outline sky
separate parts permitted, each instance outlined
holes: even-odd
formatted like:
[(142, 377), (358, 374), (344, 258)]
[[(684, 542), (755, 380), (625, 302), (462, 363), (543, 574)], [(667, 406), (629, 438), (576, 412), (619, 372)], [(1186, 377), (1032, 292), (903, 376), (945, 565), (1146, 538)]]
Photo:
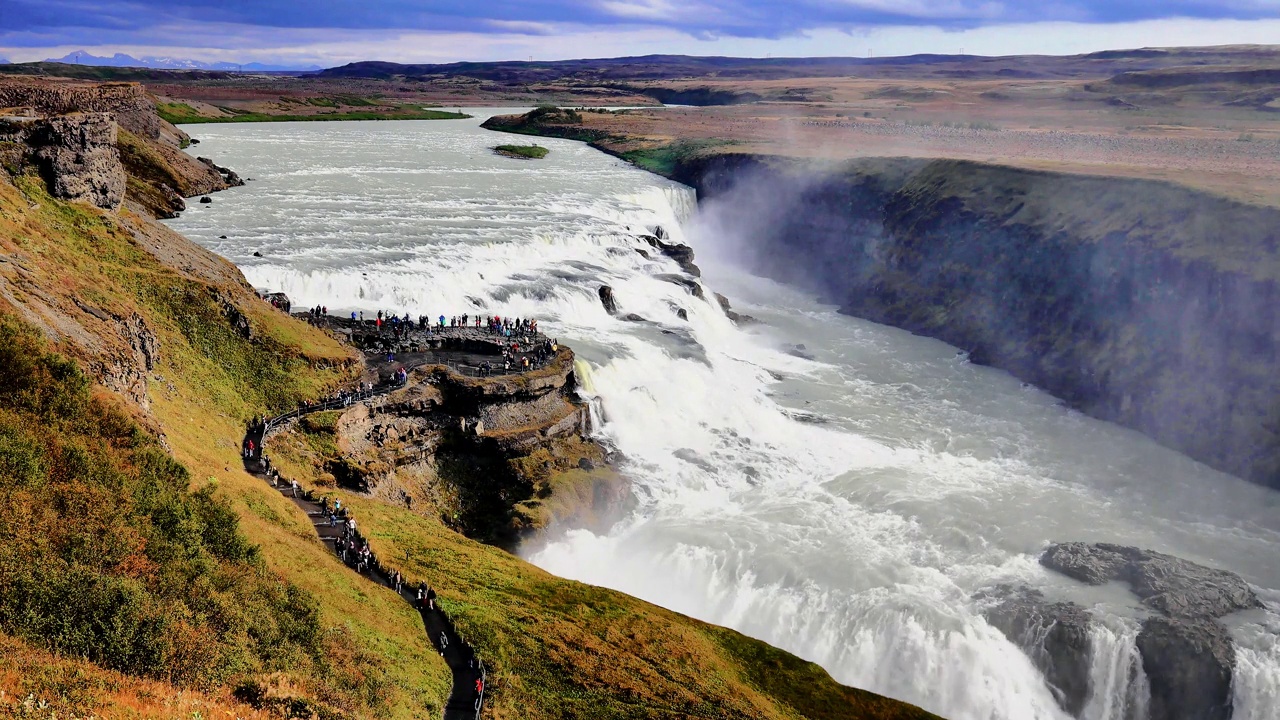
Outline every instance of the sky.
[(1134, 47), (1280, 43), (1280, 0), (198, 0), (0, 0), (0, 56), (18, 62), (58, 57), (80, 49), (99, 55), (170, 56), (197, 60), (333, 66), (361, 60), (434, 63), (467, 60), (545, 60), (671, 53), (696, 55), (769, 56), (886, 56), (929, 52), (992, 55), (1036, 53), (1065, 54)]

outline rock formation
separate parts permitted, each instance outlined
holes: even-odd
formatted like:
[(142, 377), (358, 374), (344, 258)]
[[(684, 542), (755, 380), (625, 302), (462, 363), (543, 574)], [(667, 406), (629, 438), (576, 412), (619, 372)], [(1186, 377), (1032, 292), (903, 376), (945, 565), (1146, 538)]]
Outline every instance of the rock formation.
[(1199, 565), (1173, 556), (1141, 549), (1105, 543), (1070, 542), (1052, 545), (1040, 558), (1044, 566), (1091, 585), (1099, 585), (1114, 580), (1125, 581), (1144, 604), (1170, 617), (1179, 618), (1218, 618), (1237, 611), (1263, 607), (1252, 588), (1234, 573)]
[[(576, 522), (608, 516), (610, 507), (621, 507), (629, 492), (621, 478), (606, 467), (603, 449), (588, 439), (591, 429), (588, 407), (576, 398), (573, 351), (563, 347), (547, 365), (529, 372), (477, 378), (461, 375), (444, 365), (425, 365), (411, 371), (408, 385), (369, 408), (358, 404), (340, 415), (334, 430), (341, 455), (323, 461), (336, 482), (418, 511), (438, 510), (448, 515), (450, 524), (476, 538), (511, 546), (552, 522)], [(581, 488), (549, 490), (553, 476), (571, 471), (580, 474)]]
[(1061, 707), (1076, 718), (1080, 716), (1089, 698), (1092, 657), (1091, 628), (1093, 620), (1087, 611), (1072, 602), (1048, 602), (1039, 591), (1028, 588), (1017, 590), (1006, 587), (999, 589), (1005, 599), (985, 613), (988, 621), (1022, 649), (1044, 675), (1047, 684)]
[(599, 288), (598, 294), (603, 307), (611, 315), (617, 315), (618, 309), (613, 290), (610, 286), (604, 285)]
[[(124, 184), (124, 174), (118, 175), (122, 194), (151, 215), (162, 218), (172, 217), (186, 208), (183, 197), (196, 197), (244, 183), (235, 174), (208, 161), (202, 162), (181, 150), (191, 141), (184, 132), (160, 118), (155, 103), (142, 86), (135, 83), (92, 83), (49, 78), (18, 78), (0, 78), (0, 108), (18, 108), (24, 114), (39, 118), (75, 117), (81, 113), (111, 118), (119, 129), (112, 131), (112, 143), (118, 151), (118, 162), (135, 182)], [(51, 152), (54, 161), (61, 165), (102, 166), (103, 151), (89, 157), (71, 152)], [(96, 202), (111, 202), (115, 193), (114, 184), (106, 194), (96, 186), (73, 186), (66, 190), (100, 198)], [(75, 126), (75, 120), (61, 120)], [(100, 139), (104, 131), (95, 131)]]
[[(1099, 585), (1112, 581), (1124, 581), (1144, 604), (1160, 614), (1144, 620), (1137, 642), (1151, 690), (1150, 717), (1165, 720), (1228, 720), (1232, 714), (1232, 679), (1236, 653), (1227, 629), (1215, 620), (1233, 612), (1263, 607), (1251, 587), (1234, 573), (1206, 567), (1169, 555), (1131, 547), (1103, 543), (1093, 544), (1073, 542), (1052, 545), (1041, 557), (1042, 565), (1088, 584)], [(1072, 622), (1079, 617), (1075, 607), (1059, 607), (1052, 610)]]
[(117, 127), (109, 115), (101, 113), (76, 114), (43, 119), (0, 121), (0, 142), (8, 142), (20, 147), (17, 158), (34, 165), (46, 183), (50, 194), (58, 199), (87, 202), (97, 207), (113, 211), (119, 208), (124, 199), (127, 179), (116, 147)]
[(695, 277), (701, 277), (700, 268), (693, 262), (694, 254), (692, 249), (686, 245), (667, 243), (663, 240), (665, 233), (660, 226), (657, 230), (663, 233), (659, 235), (650, 235), (642, 236), (652, 247), (658, 250), (668, 257), (676, 261), (685, 272)]
[(1149, 717), (1176, 720), (1230, 720), (1233, 714), (1232, 685), (1235, 652), (1229, 633), (1219, 624), (1211, 620), (1188, 620), (1154, 617), (1145, 621), (1137, 642), (1151, 689)]

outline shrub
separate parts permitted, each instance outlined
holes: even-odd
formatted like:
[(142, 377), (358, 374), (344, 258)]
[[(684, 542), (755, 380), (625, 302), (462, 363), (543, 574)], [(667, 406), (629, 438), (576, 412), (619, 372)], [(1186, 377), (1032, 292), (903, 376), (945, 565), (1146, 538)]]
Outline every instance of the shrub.
[(93, 394), (89, 380), (71, 360), (49, 351), (41, 337), (9, 316), (0, 316), (0, 578), (0, 629), (68, 655), (82, 656), (113, 669), (201, 686), (220, 683), (238, 674), (286, 668), (292, 662), (322, 655), (316, 602), (305, 593), (270, 574), (240, 530), (235, 512), (208, 487), (192, 492), (190, 475), (108, 397)]

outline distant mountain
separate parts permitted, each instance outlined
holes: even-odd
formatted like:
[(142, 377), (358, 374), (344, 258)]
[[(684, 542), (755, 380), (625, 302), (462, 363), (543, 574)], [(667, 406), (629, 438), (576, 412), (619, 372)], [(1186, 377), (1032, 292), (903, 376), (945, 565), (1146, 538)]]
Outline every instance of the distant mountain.
[(463, 62), (444, 64), (405, 64), (371, 61), (353, 63), (319, 72), (321, 78), (421, 79), (427, 80), (462, 76), (508, 85), (548, 82), (601, 83), (616, 87), (625, 83), (703, 78), (777, 80), (801, 77), (845, 77), (969, 79), (1106, 78), (1122, 72), (1155, 70), (1170, 67), (1194, 65), (1254, 65), (1273, 66), (1280, 61), (1280, 46), (1224, 46), (1216, 47), (1138, 49), (1069, 56), (1017, 56), (989, 57), (969, 55), (920, 54), (900, 57), (839, 57), (761, 58), (670, 55), (550, 61)]
[(0, 58), (0, 64), (10, 64), (10, 62), (7, 58), (1, 57)]
[(304, 71), (317, 71), (323, 69), (318, 65), (302, 66), (290, 66), (253, 63), (240, 64), (225, 62), (208, 63), (189, 59), (149, 56), (138, 58), (125, 54), (117, 53), (110, 57), (95, 56), (85, 51), (77, 51), (60, 58), (48, 58), (46, 62), (115, 67), (133, 67), (157, 69), (196, 70), (261, 72)]

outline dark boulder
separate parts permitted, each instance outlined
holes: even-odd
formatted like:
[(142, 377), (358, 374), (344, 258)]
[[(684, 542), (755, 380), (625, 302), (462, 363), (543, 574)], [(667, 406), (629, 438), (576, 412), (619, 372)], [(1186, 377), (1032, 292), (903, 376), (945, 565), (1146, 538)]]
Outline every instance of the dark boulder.
[(613, 290), (610, 286), (605, 285), (600, 287), (598, 292), (600, 300), (605, 310), (611, 315), (616, 315), (618, 311), (616, 300)]
[(706, 300), (705, 293), (700, 283), (693, 279), (673, 274), (661, 274), (654, 277), (683, 287), (694, 296), (700, 299)]
[(676, 314), (679, 319), (687, 321), (688, 319), (688, 315), (687, 311), (683, 308), (677, 308)]
[(1015, 590), (1005, 587), (999, 593), (1008, 597), (985, 613), (987, 620), (1027, 654), (1037, 668), (1043, 673), (1046, 683), (1062, 709), (1074, 716), (1079, 717), (1089, 699), (1090, 691), (1092, 655), (1091, 628), (1093, 619), (1084, 608), (1069, 602), (1048, 602), (1038, 590), (1026, 588)]
[(661, 237), (648, 236), (642, 236), (649, 245), (668, 257), (676, 261), (685, 272), (695, 277), (700, 277), (700, 270), (694, 263), (694, 251), (689, 247), (682, 244), (665, 243)]
[(260, 251), (256, 251), (253, 253), (253, 257), (257, 257), (259, 258), (263, 257), (263, 255)]
[(1085, 583), (1097, 585), (1116, 580), (1126, 582), (1144, 604), (1173, 618), (1217, 618), (1237, 611), (1263, 607), (1262, 603), (1249, 585), (1235, 573), (1207, 567), (1176, 557), (1142, 549), (1104, 543), (1093, 544), (1073, 542), (1053, 545), (1041, 557), (1041, 564)]
[(645, 318), (639, 315), (634, 313), (630, 313), (623, 317), (622, 319), (629, 322), (648, 322)]
[(228, 168), (217, 165), (211, 159), (203, 157), (198, 157), (197, 160), (217, 172), (229, 187), (239, 187), (245, 184), (238, 174)]
[(209, 204), (213, 202), (212, 198), (209, 196), (203, 196), (199, 199), (199, 203), (204, 204)]
[(1164, 720), (1230, 720), (1233, 713), (1232, 677), (1235, 658), (1234, 646), (1227, 630), (1212, 619), (1192, 620), (1152, 617), (1145, 621), (1137, 641), (1151, 690), (1149, 718)]

